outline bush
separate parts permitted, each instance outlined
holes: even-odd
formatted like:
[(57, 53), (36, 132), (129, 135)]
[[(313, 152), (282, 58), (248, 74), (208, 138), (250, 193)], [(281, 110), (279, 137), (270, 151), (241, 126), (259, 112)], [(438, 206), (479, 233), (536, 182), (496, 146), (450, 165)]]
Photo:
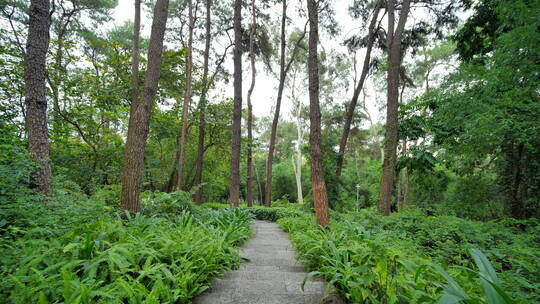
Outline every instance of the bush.
[(439, 264), (444, 266), (450, 277), (461, 285), (465, 293), (482, 303), (487, 295), (477, 281), (478, 274), (471, 274), (470, 269), (477, 267), (477, 260), (470, 255), (471, 250), (478, 248), (486, 254), (500, 278), (499, 287), (505, 290), (520, 303), (539, 303), (540, 269), (539, 243), (540, 228), (537, 220), (518, 221), (510, 220), (499, 222), (478, 222), (448, 216), (444, 217), (425, 216), (418, 210), (414, 209), (387, 217), (381, 216), (373, 208), (354, 213), (339, 214), (339, 221), (333, 212), (330, 228), (324, 230), (316, 229), (313, 216), (288, 217), (278, 220), (278, 224), (287, 231), (305, 263), (331, 281), (346, 299), (353, 303), (420, 303), (423, 299), (428, 302), (436, 301), (442, 294), (441, 286), (447, 286), (447, 278), (438, 272), (422, 271), (428, 265)]
[(305, 213), (296, 208), (290, 207), (273, 207), (269, 208), (265, 207), (259, 207), (254, 207), (248, 208), (244, 208), (249, 211), (256, 219), (261, 220), (272, 221), (274, 222), (281, 218), (288, 217), (298, 217), (304, 215)]
[(174, 216), (185, 211), (192, 212), (195, 206), (192, 197), (192, 193), (181, 191), (175, 191), (177, 192), (165, 193), (164, 192), (148, 193), (142, 200), (142, 204), (141, 213), (148, 215), (158, 215), (166, 217), (170, 215)]
[(210, 209), (212, 209), (217, 210), (215, 209), (229, 208), (230, 206), (229, 204), (213, 202), (208, 202), (200, 205), (200, 207)]
[(120, 204), (121, 192), (121, 185), (119, 184), (117, 185), (106, 185), (98, 189), (91, 197), (91, 199), (95, 201), (99, 201), (111, 206), (119, 206)]
[[(208, 282), (225, 271), (237, 267), (241, 261), (234, 246), (246, 240), (249, 236), (250, 216), (248, 212), (236, 209), (208, 212), (196, 217), (188, 212), (170, 215), (173, 221), (169, 221), (162, 217), (139, 216), (127, 222), (113, 216), (102, 215), (91, 220), (80, 221), (66, 233), (59, 236), (37, 238), (31, 233), (0, 248), (2, 257), (0, 273), (4, 279), (0, 284), (0, 296), (7, 303), (75, 303), (185, 303), (208, 288)], [(55, 221), (62, 222), (61, 216), (56, 216)]]

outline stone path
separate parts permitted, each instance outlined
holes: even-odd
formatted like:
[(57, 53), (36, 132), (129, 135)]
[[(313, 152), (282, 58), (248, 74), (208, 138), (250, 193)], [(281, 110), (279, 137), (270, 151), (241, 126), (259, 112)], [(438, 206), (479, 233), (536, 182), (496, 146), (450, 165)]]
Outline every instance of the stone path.
[(253, 226), (253, 238), (242, 246), (240, 253), (242, 257), (249, 259), (238, 270), (228, 273), (220, 280), (212, 281), (212, 288), (204, 293), (192, 302), (196, 304), (303, 304), (320, 304), (323, 298), (324, 283), (313, 278), (305, 284), (304, 291), (301, 290), (301, 284), (306, 274), (304, 269), (295, 256), (294, 249), (286, 234), (274, 223), (255, 220)]

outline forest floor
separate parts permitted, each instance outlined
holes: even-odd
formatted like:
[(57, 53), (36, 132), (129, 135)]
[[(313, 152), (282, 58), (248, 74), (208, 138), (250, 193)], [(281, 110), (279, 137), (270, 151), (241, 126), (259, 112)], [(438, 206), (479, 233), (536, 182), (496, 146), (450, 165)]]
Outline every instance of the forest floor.
[(314, 278), (307, 281), (302, 292), (301, 286), (306, 274), (304, 268), (297, 258), (287, 234), (274, 223), (263, 221), (255, 220), (253, 226), (253, 238), (243, 245), (239, 255), (246, 260), (239, 269), (226, 274), (222, 279), (213, 281), (211, 290), (205, 293), (194, 300), (195, 304), (251, 304), (255, 303), (262, 304), (283, 304), (320, 303), (323, 298), (325, 283)]

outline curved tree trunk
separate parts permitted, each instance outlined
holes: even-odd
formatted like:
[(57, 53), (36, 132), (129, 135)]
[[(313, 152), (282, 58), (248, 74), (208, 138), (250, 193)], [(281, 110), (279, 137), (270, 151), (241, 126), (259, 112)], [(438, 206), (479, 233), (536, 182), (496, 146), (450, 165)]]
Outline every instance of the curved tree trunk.
[(229, 201), (232, 206), (238, 206), (240, 197), (240, 162), (241, 134), (242, 88), (242, 64), (241, 60), (242, 52), (242, 41), (241, 18), (242, 0), (235, 0), (234, 5), (234, 31), (235, 35), (234, 58), (233, 57), (234, 65), (234, 103), (232, 127), (231, 175), (231, 180), (229, 192)]
[(252, 152), (253, 140), (252, 129), (253, 119), (251, 97), (254, 89), (256, 77), (255, 57), (254, 50), (254, 43), (256, 28), (256, 13), (255, 0), (252, 0), (251, 4), (252, 8), (252, 26), (250, 34), (249, 49), (249, 53), (251, 64), (251, 83), (250, 87), (248, 91), (247, 100), (248, 111), (247, 126), (248, 135), (247, 152), (247, 165), (246, 198), (246, 202), (249, 208), (253, 205), (253, 191), (252, 187), (253, 181), (253, 165)]
[(48, 138), (47, 115), (47, 106), (45, 82), (46, 80), (46, 58), (49, 45), (50, 29), (49, 0), (32, 0), (29, 11), (29, 24), (26, 51), (24, 76), (25, 84), (26, 126), (28, 134), (28, 145), (29, 157), (36, 162), (39, 166), (32, 174), (31, 179), (31, 186), (44, 194), (51, 194), (52, 190), (52, 175), (49, 154), (50, 147)]
[(309, 56), (308, 60), (309, 82), (310, 116), (310, 137), (311, 167), (312, 189), (317, 225), (322, 227), (327, 226), (329, 222), (328, 207), (328, 201), (324, 177), (323, 164), (323, 152), (320, 146), (321, 136), (321, 116), (319, 102), (319, 91), (318, 56), (317, 52), (318, 38), (318, 9), (316, 0), (308, 0), (308, 9), (310, 29), (309, 36)]
[(188, 41), (186, 59), (186, 81), (182, 111), (182, 123), (181, 134), (179, 144), (178, 174), (178, 176), (176, 187), (177, 190), (182, 190), (184, 185), (184, 172), (185, 154), (187, 139), (188, 120), (189, 112), (189, 106), (191, 101), (192, 89), (192, 51), (193, 41), (194, 21), (192, 0), (188, 0), (189, 21), (188, 32)]
[(205, 127), (206, 123), (205, 118), (206, 105), (207, 101), (207, 96), (209, 89), (208, 75), (209, 71), (209, 62), (211, 38), (211, 14), (212, 0), (206, 0), (206, 7), (205, 38), (205, 44), (203, 68), (203, 88), (199, 103), (199, 124), (198, 145), (196, 165), (195, 174), (194, 185), (198, 187), (195, 192), (194, 199), (195, 203), (199, 206), (202, 202), (202, 190), (201, 186), (202, 180), (202, 173), (204, 161), (204, 153), (205, 149), (204, 145), (205, 135)]
[(144, 166), (144, 155), (146, 142), (149, 130), (149, 121), (154, 100), (158, 87), (158, 82), (160, 75), (164, 33), (165, 33), (168, 11), (169, 0), (157, 0), (154, 9), (154, 15), (152, 25), (148, 57), (147, 71), (145, 77), (144, 83), (138, 105), (129, 121), (127, 138), (124, 156), (124, 161), (122, 173), (122, 184), (121, 201), (123, 209), (133, 213), (140, 211), (140, 193), (141, 173)]
[(338, 153), (336, 174), (339, 178), (342, 170), (345, 150), (350, 130), (355, 109), (360, 93), (361, 92), (366, 78), (369, 71), (369, 68), (371, 53), (375, 38), (377, 21), (379, 12), (383, 4), (383, 0), (379, 0), (376, 4), (373, 10), (373, 14), (368, 31), (368, 38), (366, 50), (366, 54), (364, 59), (362, 71), (360, 78), (356, 86), (350, 103), (348, 107), (345, 119), (344, 127)]
[(410, 0), (404, 0), (401, 10), (397, 28), (394, 33), (394, 12), (395, 0), (388, 0), (388, 33), (387, 38), (389, 63), (387, 81), (387, 106), (386, 129), (384, 147), (384, 155), (380, 191), (380, 196), (378, 206), (380, 212), (384, 215), (390, 215), (392, 191), (394, 179), (396, 162), (396, 152), (398, 136), (398, 110), (399, 88), (399, 77), (401, 62), (401, 43), (402, 35), (410, 6)]
[(284, 85), (286, 75), (285, 68), (286, 35), (286, 18), (287, 4), (286, 0), (282, 0), (282, 8), (281, 31), (280, 37), (281, 41), (280, 46), (280, 72), (278, 92), (273, 121), (266, 165), (266, 174), (265, 197), (265, 204), (268, 208), (271, 204), (271, 196), (272, 174), (273, 156), (275, 148), (275, 144), (281, 104)]
[(294, 61), (300, 45), (305, 36), (307, 23), (304, 27), (304, 30), (302, 34), (296, 42), (293, 48), (291, 56), (286, 63), (286, 32), (287, 4), (286, 0), (282, 0), (281, 40), (280, 63), (280, 76), (278, 89), (278, 93), (272, 126), (266, 166), (265, 204), (265, 206), (270, 207), (271, 203), (272, 170), (273, 161), (273, 157), (277, 132), (277, 128), (279, 120), (279, 116), (284, 86), (287, 74), (293, 62)]

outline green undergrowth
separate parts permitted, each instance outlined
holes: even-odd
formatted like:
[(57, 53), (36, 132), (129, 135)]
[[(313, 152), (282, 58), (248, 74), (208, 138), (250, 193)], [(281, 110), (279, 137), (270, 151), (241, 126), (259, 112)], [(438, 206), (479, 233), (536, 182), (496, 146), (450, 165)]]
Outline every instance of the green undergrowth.
[[(271, 208), (260, 206), (247, 207), (246, 204), (240, 204), (239, 208), (248, 211), (255, 218), (259, 220), (276, 221), (281, 218), (286, 217), (298, 217), (306, 214), (303, 208), (297, 204), (273, 204)], [(230, 206), (229, 204), (215, 203), (205, 203), (200, 206), (203, 208), (217, 210), (229, 208)]]
[(334, 284), (342, 296), (350, 303), (539, 303), (540, 283), (539, 226), (536, 220), (523, 221), (509, 220), (498, 222), (478, 222), (452, 217), (428, 217), (417, 211), (412, 210), (386, 217), (381, 216), (372, 209), (346, 214), (334, 214), (330, 226), (326, 229), (316, 229), (313, 216), (309, 214), (299, 217), (282, 217), (277, 223), (288, 232), (303, 261), (316, 274), (321, 275)]
[(207, 289), (210, 280), (239, 265), (241, 260), (236, 251), (238, 245), (250, 237), (251, 213), (238, 209), (210, 210), (194, 207), (186, 194), (157, 194), (144, 203), (143, 213), (128, 220), (118, 218), (116, 209), (101, 202), (93, 202), (82, 199), (76, 202), (60, 201), (58, 192), (47, 204), (37, 197), (19, 206), (3, 204), (0, 210), (2, 217), (0, 256), (0, 297), (4, 303), (190, 303), (190, 299)]
[(257, 206), (256, 207), (246, 208), (256, 219), (270, 221), (276, 221), (281, 218), (286, 217), (297, 217), (301, 216), (305, 214), (302, 210), (292, 207), (275, 207), (269, 208)]

